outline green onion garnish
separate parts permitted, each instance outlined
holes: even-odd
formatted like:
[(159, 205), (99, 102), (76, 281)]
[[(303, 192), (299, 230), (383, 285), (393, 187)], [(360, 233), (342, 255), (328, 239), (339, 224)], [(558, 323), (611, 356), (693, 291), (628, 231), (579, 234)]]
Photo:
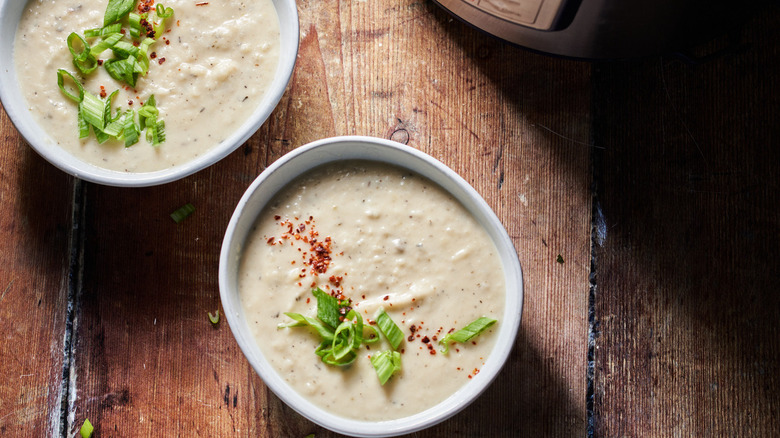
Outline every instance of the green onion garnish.
[(92, 55), (90, 46), (86, 39), (74, 32), (66, 38), (66, 43), (71, 54), (74, 66), (82, 73), (86, 75), (94, 71), (98, 66), (97, 58)]
[(284, 314), (294, 320), (294, 322), (285, 324), (281, 324), (277, 327), (281, 328), (307, 326), (313, 328), (325, 342), (332, 341), (335, 337), (334, 329), (328, 326), (323, 322), (313, 318), (307, 317), (298, 313), (286, 313)]
[(104, 17), (104, 21), (103, 25), (106, 26), (118, 21), (130, 12), (135, 7), (136, 0), (109, 0)]
[(218, 308), (215, 313), (215, 314), (210, 313), (212, 312), (208, 312), (208, 317), (211, 324), (216, 326), (219, 322), (220, 318), (220, 313)]
[(311, 291), (317, 300), (317, 318), (308, 317), (297, 313), (284, 313), (294, 322), (278, 324), (278, 328), (299, 327), (305, 326), (314, 329), (320, 337), (320, 344), (315, 350), (315, 354), (320, 357), (321, 361), (329, 365), (340, 366), (352, 363), (357, 357), (357, 352), (362, 344), (377, 342), (378, 337), (373, 327), (365, 325), (361, 315), (350, 307), (351, 303), (350, 299), (340, 300), (319, 288), (315, 288)]
[(371, 356), (371, 362), (376, 372), (381, 385), (384, 385), (390, 378), (393, 374), (401, 369), (401, 357), (399, 352), (395, 351), (386, 350)]
[[(174, 13), (173, 9), (158, 3), (153, 11), (141, 14), (134, 11), (136, 0), (109, 0), (105, 13), (103, 27), (85, 30), (83, 36), (73, 32), (65, 40), (72, 57), (73, 64), (80, 73), (85, 76), (96, 70), (101, 63), (97, 58), (109, 50), (114, 56), (101, 62), (111, 78), (135, 88), (139, 76), (147, 74), (150, 64), (149, 54), (151, 46), (164, 31)], [(165, 126), (152, 95), (138, 112), (141, 119), (140, 126), (135, 123), (135, 111), (117, 111), (116, 115), (111, 114), (111, 102), (113, 95), (104, 101), (93, 94), (85, 92), (79, 80), (67, 71), (60, 69), (57, 74), (59, 88), (67, 97), (79, 103), (78, 126), (79, 139), (88, 137), (91, 126), (100, 144), (110, 139), (124, 141), (126, 147), (136, 144), (140, 136), (140, 132), (146, 130), (146, 140), (155, 147), (165, 141)], [(142, 23), (144, 19), (153, 25), (155, 31), (147, 33)], [(65, 76), (72, 80), (76, 87), (65, 87)], [(128, 27), (129, 32), (123, 32), (123, 24)]]
[(341, 306), (336, 298), (319, 288), (315, 288), (312, 293), (317, 300), (317, 317), (325, 323), (334, 328), (338, 327), (341, 323), (340, 318), (343, 316), (340, 311)]
[(379, 329), (391, 345), (393, 350), (397, 350), (404, 337), (403, 333), (400, 329), (385, 311), (384, 309), (380, 307), (376, 314), (375, 319)]
[[(79, 103), (83, 100), (85, 91), (82, 85), (71, 73), (66, 70), (62, 69), (58, 69), (57, 74), (57, 79), (58, 85), (62, 93), (71, 99), (78, 103)], [(78, 95), (75, 95), (65, 87), (65, 76), (67, 76), (73, 83), (78, 91)]]
[(139, 139), (140, 131), (134, 120), (135, 112), (131, 110), (127, 110), (123, 118), (123, 131), (122, 135), (125, 141), (125, 147), (129, 147), (137, 143)]
[(95, 58), (100, 55), (106, 50), (113, 48), (118, 44), (123, 37), (123, 35), (117, 31), (116, 33), (107, 34), (106, 38), (100, 41), (90, 49), (90, 54)]
[(93, 426), (88, 419), (85, 419), (80, 429), (80, 434), (82, 438), (89, 438), (91, 437), (94, 430)]
[(195, 210), (194, 206), (189, 202), (170, 214), (171, 218), (177, 223), (181, 223), (185, 219), (191, 215)]
[(104, 101), (98, 97), (88, 92), (85, 92), (82, 100), (79, 106), (79, 110), (83, 115), (85, 121), (99, 130), (103, 130), (105, 127), (105, 107), (106, 105)]
[(444, 336), (439, 342), (443, 347), (441, 351), (443, 354), (447, 354), (449, 350), (449, 344), (455, 342), (464, 343), (479, 335), (492, 325), (497, 322), (495, 319), (485, 317), (481, 317), (470, 323), (465, 327), (459, 330)]

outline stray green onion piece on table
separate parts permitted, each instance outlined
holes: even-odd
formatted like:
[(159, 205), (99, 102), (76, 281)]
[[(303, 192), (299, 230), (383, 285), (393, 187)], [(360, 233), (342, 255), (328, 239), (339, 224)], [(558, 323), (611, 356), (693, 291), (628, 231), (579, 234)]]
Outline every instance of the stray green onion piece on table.
[(213, 325), (217, 325), (219, 323), (220, 317), (220, 313), (218, 308), (215, 313), (215, 314), (210, 313), (212, 312), (208, 312), (208, 317), (210, 321)]
[(195, 211), (195, 207), (191, 203), (187, 203), (170, 214), (171, 218), (177, 223), (181, 223), (185, 219), (191, 215)]
[(80, 429), (80, 434), (82, 438), (90, 438), (93, 432), (94, 428), (88, 419), (85, 419)]
[[(149, 49), (166, 29), (166, 24), (173, 15), (173, 9), (157, 4), (154, 10), (140, 14), (133, 11), (137, 0), (109, 0), (104, 17), (102, 28), (84, 30), (84, 36), (71, 32), (65, 40), (72, 57), (73, 65), (84, 78), (102, 66), (112, 78), (135, 89), (138, 77), (147, 73), (150, 65)], [(100, 145), (111, 139), (124, 142), (126, 148), (138, 143), (141, 131), (145, 131), (146, 141), (155, 147), (165, 141), (165, 125), (159, 114), (154, 95), (149, 96), (138, 111), (130, 109), (112, 111), (111, 104), (118, 90), (105, 97), (105, 91), (101, 92), (99, 97), (84, 89), (79, 79), (65, 69), (59, 69), (57, 73), (57, 84), (65, 96), (78, 103), (77, 125), (79, 138), (87, 138), (92, 129)], [(109, 50), (114, 56), (101, 61), (97, 58)], [(128, 24), (129, 32), (122, 28), (124, 22)]]
[(481, 317), (470, 323), (465, 327), (459, 330), (444, 336), (439, 342), (443, 347), (441, 351), (444, 355), (448, 353), (450, 343), (458, 342), (459, 343), (464, 343), (479, 335), (495, 323), (498, 322), (494, 319), (485, 317)]

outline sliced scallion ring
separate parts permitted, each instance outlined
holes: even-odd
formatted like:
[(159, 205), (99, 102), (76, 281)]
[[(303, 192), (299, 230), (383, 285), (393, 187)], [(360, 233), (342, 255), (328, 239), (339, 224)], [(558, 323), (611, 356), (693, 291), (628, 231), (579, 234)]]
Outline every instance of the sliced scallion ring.
[[(63, 69), (58, 69), (57, 74), (57, 82), (60, 89), (67, 97), (76, 102), (79, 103), (83, 100), (85, 91), (82, 84), (69, 72)], [(70, 79), (75, 86), (78, 92), (78, 95), (75, 95), (68, 90), (65, 85), (65, 78), (66, 76)]]

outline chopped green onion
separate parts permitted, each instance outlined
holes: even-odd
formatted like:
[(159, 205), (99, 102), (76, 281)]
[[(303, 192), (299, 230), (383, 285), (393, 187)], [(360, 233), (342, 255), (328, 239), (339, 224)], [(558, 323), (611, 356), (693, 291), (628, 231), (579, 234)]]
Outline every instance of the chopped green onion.
[(122, 24), (120, 23), (115, 23), (108, 25), (101, 28), (88, 29), (84, 31), (84, 36), (87, 38), (91, 38), (98, 37), (121, 32)]
[(83, 98), (79, 105), (79, 110), (83, 115), (86, 122), (98, 129), (103, 130), (105, 126), (105, 102), (98, 97), (90, 93), (85, 91)]
[(139, 141), (140, 131), (138, 127), (135, 122), (135, 112), (132, 110), (127, 110), (123, 118), (123, 131), (122, 135), (125, 141), (125, 147), (129, 147), (135, 144)]
[(219, 322), (220, 318), (220, 313), (218, 308), (213, 316), (212, 312), (208, 312), (208, 317), (211, 323), (216, 326)]
[[(86, 75), (95, 70), (98, 66), (97, 58), (91, 54), (91, 49), (89, 44), (85, 38), (74, 32), (66, 38), (66, 43), (71, 54), (74, 66), (82, 73)], [(77, 47), (77, 42), (81, 43), (80, 52)]]
[(343, 316), (340, 312), (339, 300), (332, 296), (328, 293), (319, 288), (317, 288), (311, 291), (317, 300), (317, 317), (322, 321), (334, 329), (338, 327), (341, 323), (340, 317)]
[(87, 138), (89, 135), (90, 130), (90, 126), (83, 117), (83, 113), (79, 110), (77, 113), (77, 126), (80, 139)]
[[(112, 78), (135, 88), (139, 76), (147, 73), (150, 65), (149, 52), (156, 39), (148, 36), (142, 22), (146, 20), (153, 24), (156, 37), (161, 35), (174, 12), (173, 8), (167, 8), (159, 3), (153, 12), (140, 14), (133, 10), (138, 0), (108, 0), (102, 28), (84, 29), (84, 36), (74, 32), (67, 36), (66, 43), (76, 69), (83, 75), (89, 75), (102, 64)], [(148, 99), (146, 104), (139, 111), (140, 125), (135, 123), (135, 112), (130, 110), (123, 113), (119, 109), (115, 115), (111, 114), (111, 97), (106, 101), (101, 100), (93, 94), (86, 94), (79, 80), (65, 70), (58, 70), (58, 85), (64, 95), (80, 104), (77, 119), (79, 138), (87, 138), (91, 125), (100, 144), (110, 139), (123, 140), (127, 148), (138, 142), (142, 131), (146, 130), (146, 140), (155, 147), (165, 141), (165, 123), (160, 118), (153, 96)], [(101, 62), (97, 58), (107, 50), (111, 50), (114, 56)], [(65, 86), (65, 76), (72, 80), (76, 88)], [(129, 32), (124, 31), (123, 24), (129, 28)], [(129, 33), (129, 38), (124, 38)]]
[(397, 350), (400, 344), (403, 340), (404, 336), (401, 330), (387, 314), (384, 309), (380, 307), (376, 314), (375, 319), (380, 330), (392, 346), (393, 350)]
[[(325, 364), (337, 366), (347, 365), (355, 361), (359, 349), (363, 342), (369, 343), (376, 342), (378, 338), (375, 331), (372, 327), (364, 325), (362, 317), (359, 313), (351, 309), (345, 315), (341, 316), (342, 309), (348, 308), (351, 300), (340, 300), (323, 291), (319, 288), (314, 288), (312, 292), (317, 300), (318, 318), (312, 318), (296, 313), (284, 313), (294, 321), (291, 323), (279, 324), (278, 328), (307, 326), (314, 329), (319, 335), (321, 339), (319, 346), (315, 349), (315, 353)], [(371, 334), (367, 340), (363, 333), (367, 326)]]
[(497, 322), (495, 319), (485, 317), (481, 317), (470, 323), (465, 327), (459, 330), (444, 336), (439, 342), (443, 347), (441, 351), (443, 354), (447, 354), (449, 350), (449, 344), (455, 342), (464, 343), (479, 335), (492, 325)]
[(137, 0), (109, 0), (104, 17), (103, 25), (106, 26), (118, 21), (130, 12), (134, 7)]
[(174, 12), (172, 8), (165, 8), (162, 4), (158, 3), (155, 10), (156, 14), (159, 19), (159, 23), (154, 26), (154, 35), (157, 39), (161, 36), (165, 29), (166, 25), (166, 20), (171, 17), (172, 17)]
[(159, 18), (164, 19), (172, 17), (172, 16), (174, 12), (172, 8), (166, 8), (161, 4), (157, 4), (156, 7), (156, 13)]
[(351, 364), (357, 357), (356, 352), (349, 349), (346, 350), (344, 355), (337, 359), (333, 350), (344, 344), (345, 341), (342, 340), (337, 343), (337, 347), (334, 347), (333, 343), (331, 343), (324, 341), (318, 347), (315, 351), (315, 354), (320, 357), (322, 362), (328, 365), (337, 366), (343, 366)]
[(396, 351), (386, 350), (373, 355), (372, 355), (370, 359), (381, 385), (383, 385), (389, 380), (392, 375), (401, 369), (401, 360), (400, 353)]
[(90, 50), (90, 56), (96, 57), (102, 54), (106, 50), (112, 48), (119, 43), (123, 36), (121, 33), (110, 33), (107, 37), (103, 39), (93, 46)]
[(118, 81), (126, 83), (132, 87), (135, 87), (138, 75), (135, 71), (135, 64), (138, 62), (133, 58), (119, 59), (121, 58), (112, 58), (104, 62), (103, 65), (105, 69), (112, 78)]
[[(71, 73), (66, 70), (62, 69), (58, 69), (57, 74), (57, 79), (58, 85), (63, 94), (64, 94), (69, 98), (79, 103), (83, 100), (85, 91), (82, 85)], [(64, 82), (65, 76), (71, 79), (75, 85), (78, 91), (78, 97), (66, 89)]]
[(91, 437), (94, 430), (93, 426), (88, 419), (85, 419), (80, 429), (80, 434), (82, 438), (89, 438)]
[(140, 23), (143, 17), (141, 15), (131, 11), (128, 15), (128, 21), (130, 32), (131, 38), (137, 38), (141, 37), (142, 27)]
[(298, 313), (286, 313), (284, 314), (294, 320), (294, 323), (280, 324), (279, 323), (278, 328), (296, 327), (303, 326), (307, 326), (315, 329), (322, 339), (326, 342), (332, 341), (335, 337), (334, 330), (326, 325), (326, 324), (316, 319), (304, 316)]
[(362, 332), (358, 336), (358, 331), (352, 321), (345, 320), (337, 329), (334, 335), (334, 339), (332, 342), (332, 353), (335, 360), (340, 361), (348, 354), (359, 347), (362, 340), (360, 336)]
[[(367, 325), (363, 325), (364, 332), (362, 337), (364, 343), (369, 344), (379, 342), (380, 338), (376, 330), (371, 325)], [(365, 332), (367, 329), (370, 333), (367, 335)]]
[(181, 223), (185, 219), (191, 215), (195, 210), (194, 206), (189, 202), (172, 213), (170, 215), (176, 223)]
[(111, 48), (116, 57), (123, 58), (134, 57), (138, 55), (140, 49), (127, 41), (117, 41)]

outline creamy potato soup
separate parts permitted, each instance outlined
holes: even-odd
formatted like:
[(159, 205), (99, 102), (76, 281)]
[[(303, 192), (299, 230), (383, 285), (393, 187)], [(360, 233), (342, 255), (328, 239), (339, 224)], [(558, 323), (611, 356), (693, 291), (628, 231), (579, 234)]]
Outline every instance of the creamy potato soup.
[[(247, 320), (258, 345), (270, 363), (293, 388), (314, 403), (343, 417), (371, 421), (396, 419), (418, 413), (442, 401), (479, 373), (494, 345), (505, 300), (505, 281), (500, 259), (490, 237), (461, 204), (434, 183), (407, 170), (368, 161), (346, 161), (320, 167), (298, 178), (275, 197), (259, 216), (244, 249), (239, 272), (239, 292)], [(292, 321), (286, 311), (317, 318), (317, 300), (311, 292), (316, 287), (342, 299), (351, 299), (351, 308), (361, 314), (365, 324), (374, 324), (378, 308), (383, 308), (404, 334), (400, 346), (401, 368), (382, 386), (369, 358), (389, 348), (387, 340), (361, 346), (355, 360), (348, 366), (327, 365), (314, 353), (321, 340), (313, 329), (306, 327), (278, 327)], [(443, 355), (438, 339), (482, 316), (499, 321), (469, 342), (452, 344), (448, 353)]]
[[(274, 77), (279, 57), (279, 22), (271, 0), (234, 0), (203, 2), (191, 0), (165, 0), (158, 2), (175, 11), (168, 28), (151, 48), (154, 53), (147, 75), (138, 77), (135, 89), (124, 87), (101, 68), (84, 77), (75, 69), (66, 40), (71, 31), (81, 34), (87, 29), (101, 28), (108, 0), (30, 0), (17, 30), (14, 52), (17, 74), (29, 107), (40, 125), (58, 145), (85, 161), (100, 167), (119, 171), (144, 172), (166, 169), (192, 160), (218, 144), (245, 122), (256, 108)], [(57, 69), (66, 69), (82, 82), (86, 91), (99, 95), (102, 86), (107, 93), (120, 89), (113, 102), (114, 108), (137, 109), (153, 94), (165, 125), (166, 140), (158, 146), (149, 145), (142, 133), (140, 142), (127, 148), (122, 141), (112, 140), (100, 145), (93, 134), (80, 141), (77, 129), (77, 104), (63, 95), (57, 84)], [(112, 56), (109, 49), (100, 56), (101, 61)]]

